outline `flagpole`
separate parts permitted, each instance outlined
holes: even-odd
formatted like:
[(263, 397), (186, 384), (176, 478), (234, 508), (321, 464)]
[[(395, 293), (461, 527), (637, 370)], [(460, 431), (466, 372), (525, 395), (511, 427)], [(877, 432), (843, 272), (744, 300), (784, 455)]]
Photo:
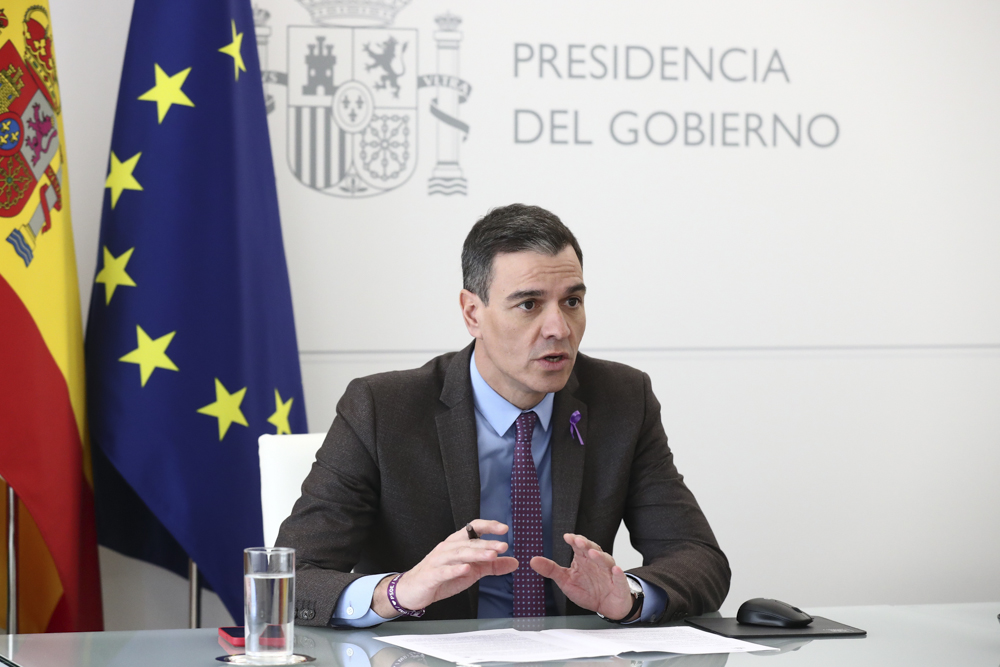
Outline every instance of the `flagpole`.
[(188, 576), (189, 574), (189, 628), (194, 629), (200, 628), (201, 624), (201, 600), (198, 568), (193, 559), (189, 559)]
[(17, 634), (18, 628), (17, 605), (17, 556), (16, 552), (17, 540), (16, 510), (17, 502), (17, 496), (12, 486), (8, 482), (7, 487), (7, 513), (6, 517), (7, 525), (7, 589), (8, 593), (7, 606), (7, 632), (10, 636)]

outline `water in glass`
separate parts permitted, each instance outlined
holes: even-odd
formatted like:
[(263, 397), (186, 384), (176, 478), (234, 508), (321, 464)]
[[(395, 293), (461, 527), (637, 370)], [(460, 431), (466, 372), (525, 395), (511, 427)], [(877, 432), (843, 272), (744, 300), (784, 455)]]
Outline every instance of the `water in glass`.
[(245, 587), (246, 653), (248, 657), (265, 660), (271, 658), (279, 659), (291, 655), (294, 641), (294, 580), (292, 574), (246, 574), (244, 578)]

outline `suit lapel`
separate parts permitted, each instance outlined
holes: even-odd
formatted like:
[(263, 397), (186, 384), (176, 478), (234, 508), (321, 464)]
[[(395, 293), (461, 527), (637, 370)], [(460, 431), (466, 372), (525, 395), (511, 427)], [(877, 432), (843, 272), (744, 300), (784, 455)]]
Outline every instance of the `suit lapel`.
[(477, 434), (469, 371), (471, 345), (455, 356), (447, 370), (441, 398), (446, 408), (437, 414), (436, 421), (443, 464), (456, 530), (479, 516), (480, 488)]
[[(444, 472), (456, 531), (468, 522), (480, 516), (480, 483), (476, 424), (469, 369), (472, 347), (471, 345), (454, 356), (446, 372), (443, 389), (440, 397), (445, 407), (436, 414), (436, 422)], [(466, 590), (470, 617), (475, 618), (478, 605), (478, 584)]]
[(552, 521), (553, 559), (562, 567), (569, 567), (572, 560), (572, 550), (563, 539), (563, 533), (575, 532), (581, 494), (585, 457), (585, 449), (570, 431), (570, 417), (577, 410), (582, 414), (578, 426), (583, 442), (587, 443), (587, 406), (573, 395), (579, 384), (574, 373), (563, 389), (555, 395), (552, 422), (553, 433), (551, 437), (553, 514)]

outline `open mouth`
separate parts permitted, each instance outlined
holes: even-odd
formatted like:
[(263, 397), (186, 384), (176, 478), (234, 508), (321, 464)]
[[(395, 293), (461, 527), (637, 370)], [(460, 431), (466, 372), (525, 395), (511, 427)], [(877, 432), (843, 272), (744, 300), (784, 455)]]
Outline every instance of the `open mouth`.
[(558, 364), (568, 359), (568, 355), (563, 353), (555, 353), (557, 354), (546, 355), (540, 358), (540, 360), (547, 364)]

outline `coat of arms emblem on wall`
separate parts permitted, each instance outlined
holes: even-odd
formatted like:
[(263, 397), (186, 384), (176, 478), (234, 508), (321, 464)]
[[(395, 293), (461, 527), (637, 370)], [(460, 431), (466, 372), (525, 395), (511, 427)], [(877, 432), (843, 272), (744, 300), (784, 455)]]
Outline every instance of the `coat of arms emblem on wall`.
[[(265, 83), (287, 87), (287, 165), (301, 184), (327, 195), (352, 198), (376, 196), (402, 186), (411, 178), (418, 164), (418, 95), (421, 88), (435, 88), (429, 111), (436, 122), (437, 162), (428, 183), (428, 194), (466, 194), (467, 182), (460, 165), (460, 148), (470, 129), (459, 117), (459, 106), (467, 100), (472, 87), (459, 77), (460, 18), (449, 13), (436, 17), (437, 74), (418, 75), (418, 29), (392, 27), (396, 14), (411, 0), (299, 0), (310, 12), (314, 25), (287, 27), (287, 73), (265, 71), (270, 30), (267, 10), (255, 9), (256, 32)], [(269, 112), (275, 107), (274, 97), (268, 92)]]

